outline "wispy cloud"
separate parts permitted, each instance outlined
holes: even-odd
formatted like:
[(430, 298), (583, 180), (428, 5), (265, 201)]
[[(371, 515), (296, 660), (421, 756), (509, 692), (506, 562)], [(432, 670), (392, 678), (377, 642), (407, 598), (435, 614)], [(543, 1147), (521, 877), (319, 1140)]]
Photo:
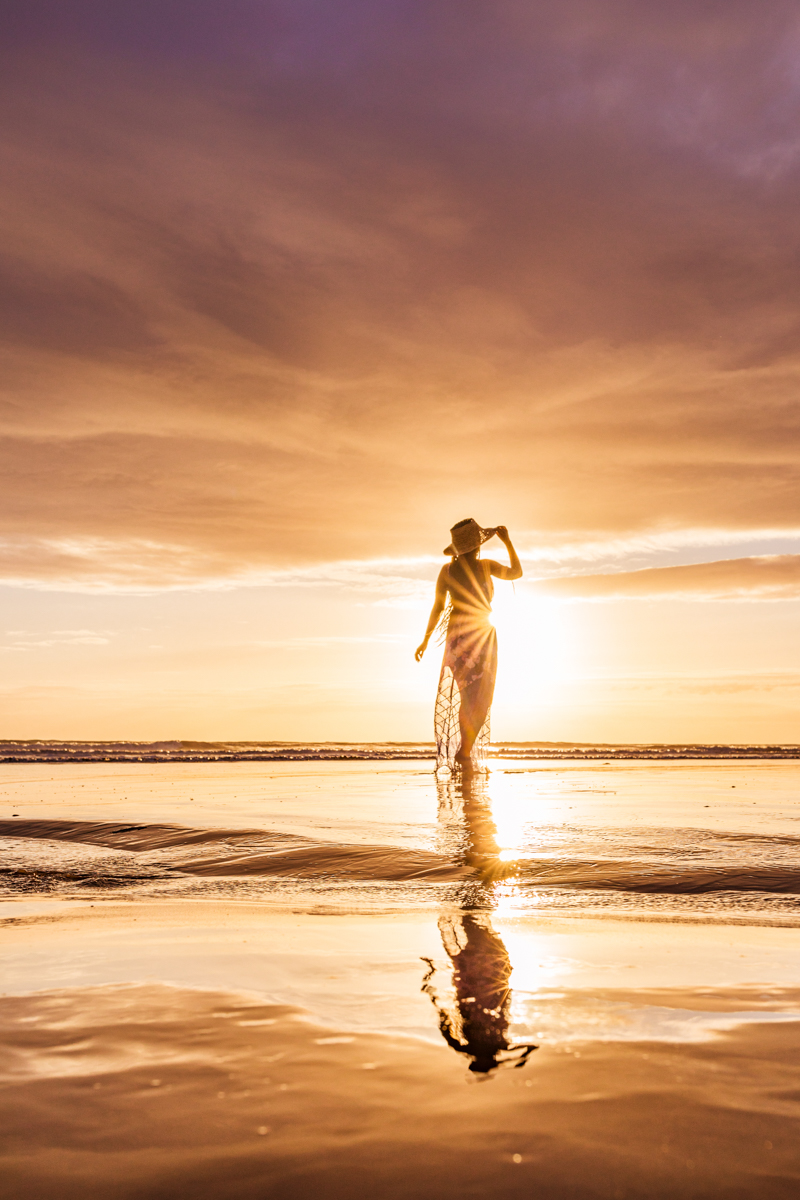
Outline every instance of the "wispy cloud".
[(290, 650), (306, 648), (321, 648), (367, 644), (386, 645), (392, 645), (405, 640), (397, 635), (386, 634), (371, 636), (323, 636), (289, 637), (284, 639), (260, 640), (248, 644), (264, 648), (278, 648)]
[[(430, 599), (432, 582), (445, 559), (439, 554), (320, 561), (304, 566), (269, 567), (218, 551), (203, 553), (189, 546), (136, 539), (57, 538), (0, 538), (0, 583), (44, 590), (109, 594), (261, 587), (283, 589), (344, 589), (367, 594), (378, 607), (416, 607)], [(708, 557), (723, 550), (800, 546), (800, 529), (754, 529), (744, 532), (707, 527), (649, 531), (624, 537), (582, 539), (567, 535), (560, 538), (548, 532), (522, 532), (518, 543), (528, 579), (553, 579), (556, 591), (603, 589), (606, 583), (593, 584), (591, 580), (608, 580), (608, 588), (624, 588), (630, 575), (633, 589), (645, 589), (650, 578), (675, 590), (670, 581), (705, 577), (700, 567), (716, 572), (733, 570)], [(723, 559), (722, 564), (738, 562), (783, 562), (793, 560), (793, 554), (750, 554), (740, 559)], [(697, 567), (699, 574), (673, 575), (653, 573), (664, 563), (670, 569)], [(498, 542), (488, 542), (483, 555), (503, 558), (504, 552)], [(580, 574), (564, 576), (565, 567)], [(753, 587), (765, 576), (754, 576)]]
[(84, 629), (75, 630), (57, 630), (46, 634), (17, 630), (6, 631), (6, 636), (11, 639), (9, 644), (0, 647), (0, 651), (21, 651), (59, 646), (75, 646), (108, 645), (111, 640), (106, 631), (99, 631)]
[(571, 599), (600, 600), (627, 598), (668, 598), (698, 600), (741, 599), (764, 600), (794, 600), (800, 598), (800, 555), (772, 555), (606, 574), (570, 576), (539, 581), (536, 588), (549, 594)]

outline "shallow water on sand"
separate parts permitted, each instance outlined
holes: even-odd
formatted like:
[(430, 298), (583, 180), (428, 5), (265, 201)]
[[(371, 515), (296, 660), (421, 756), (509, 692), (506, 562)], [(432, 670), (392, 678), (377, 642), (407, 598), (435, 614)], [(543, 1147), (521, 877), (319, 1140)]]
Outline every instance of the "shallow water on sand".
[[(192, 986), (233, 986), (310, 1009), (319, 1020), (438, 1038), (442, 1004), (458, 1007), (457, 964), (499, 971), (510, 997), (505, 1016), (514, 1038), (637, 1037), (698, 1038), (738, 1021), (783, 1020), (798, 1010), (794, 989), (800, 988), (800, 806), (797, 799), (798, 765), (773, 761), (756, 763), (495, 764), (490, 774), (463, 782), (436, 779), (424, 762), (3, 765), (0, 769), (1, 954), (6, 991), (156, 980)], [(718, 1003), (670, 1004), (667, 989), (716, 989)]]
[(711, 916), (793, 924), (800, 919), (800, 775), (796, 763), (568, 763), (528, 765), (501, 761), (463, 787), (457, 782), (435, 779), (426, 763), (375, 762), (98, 764), (1, 765), (0, 770), (0, 886), (9, 898), (28, 892), (75, 896), (113, 891), (133, 901), (158, 896), (257, 900), (275, 905), (328, 904), (342, 913), (432, 906), (448, 901), (523, 913), (550, 910), (632, 915)]

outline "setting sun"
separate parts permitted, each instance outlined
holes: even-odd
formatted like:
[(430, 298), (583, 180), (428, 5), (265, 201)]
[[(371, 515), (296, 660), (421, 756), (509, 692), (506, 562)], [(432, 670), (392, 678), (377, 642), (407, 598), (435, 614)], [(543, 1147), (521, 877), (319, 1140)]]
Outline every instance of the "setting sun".
[(505, 727), (509, 715), (540, 708), (557, 694), (559, 686), (579, 672), (581, 643), (580, 610), (578, 606), (537, 595), (533, 586), (522, 583), (513, 590), (507, 585), (496, 590), (493, 608), (493, 622), (497, 630), (500, 648), (495, 706), (496, 728)]

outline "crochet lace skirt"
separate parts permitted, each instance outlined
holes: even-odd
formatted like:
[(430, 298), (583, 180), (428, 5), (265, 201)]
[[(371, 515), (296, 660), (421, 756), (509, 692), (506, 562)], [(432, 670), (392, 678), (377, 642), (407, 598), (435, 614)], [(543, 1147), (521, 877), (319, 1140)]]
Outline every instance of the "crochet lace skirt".
[(490, 712), (495, 684), (497, 664), (497, 641), (495, 628), (485, 620), (455, 621), (451, 618), (447, 633), (435, 709), (435, 732), (437, 747), (437, 771), (454, 770), (456, 756), (460, 750), (462, 726), (477, 732), (471, 756), (473, 765), (480, 768), (484, 765), (490, 737)]

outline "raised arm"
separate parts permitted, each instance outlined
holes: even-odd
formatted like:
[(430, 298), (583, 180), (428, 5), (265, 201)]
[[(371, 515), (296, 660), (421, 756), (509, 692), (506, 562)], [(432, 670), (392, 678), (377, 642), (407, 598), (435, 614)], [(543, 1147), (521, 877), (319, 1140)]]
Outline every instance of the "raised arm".
[(447, 597), (448, 585), (448, 567), (444, 566), (440, 572), (436, 585), (435, 600), (430, 615), (424, 639), (415, 652), (415, 661), (420, 661), (427, 647), (431, 635), (438, 623), (444, 609)]
[(515, 580), (521, 578), (523, 573), (520, 561), (509, 535), (506, 527), (502, 526), (497, 528), (497, 536), (506, 546), (510, 560), (510, 567), (506, 566), (493, 560), (488, 560), (487, 564), (492, 576), (506, 580)]

